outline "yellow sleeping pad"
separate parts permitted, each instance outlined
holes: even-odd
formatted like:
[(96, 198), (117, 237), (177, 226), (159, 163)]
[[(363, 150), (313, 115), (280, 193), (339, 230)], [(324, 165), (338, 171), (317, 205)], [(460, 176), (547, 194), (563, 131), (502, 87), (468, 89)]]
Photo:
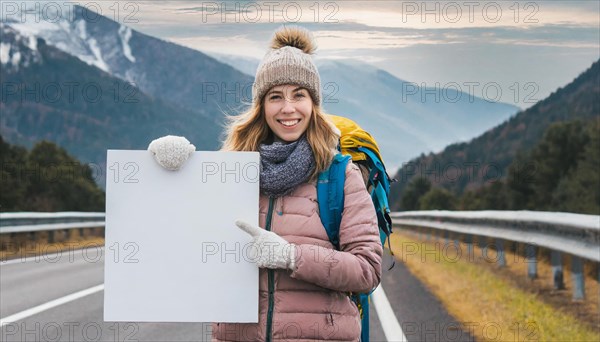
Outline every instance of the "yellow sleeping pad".
[(352, 120), (344, 117), (327, 114), (327, 116), (341, 132), (340, 144), (343, 154), (347, 154), (350, 155), (353, 161), (366, 160), (366, 155), (356, 149), (360, 147), (364, 147), (368, 148), (377, 154), (377, 156), (383, 164), (383, 160), (380, 154), (378, 145), (372, 136)]

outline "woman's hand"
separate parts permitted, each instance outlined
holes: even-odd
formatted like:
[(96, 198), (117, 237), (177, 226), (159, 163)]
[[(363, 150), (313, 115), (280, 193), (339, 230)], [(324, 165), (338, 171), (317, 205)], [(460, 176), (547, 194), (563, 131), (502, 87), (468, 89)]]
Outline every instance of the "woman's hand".
[(155, 159), (160, 165), (166, 169), (173, 171), (179, 170), (189, 157), (195, 150), (195, 146), (184, 137), (168, 135), (154, 140), (149, 144), (148, 149), (153, 155)]
[(241, 220), (238, 220), (234, 223), (241, 229), (253, 237), (251, 250), (255, 251), (257, 255), (252, 255), (252, 260), (257, 264), (259, 268), (284, 269), (295, 270), (295, 246), (279, 236), (275, 233), (261, 228)]

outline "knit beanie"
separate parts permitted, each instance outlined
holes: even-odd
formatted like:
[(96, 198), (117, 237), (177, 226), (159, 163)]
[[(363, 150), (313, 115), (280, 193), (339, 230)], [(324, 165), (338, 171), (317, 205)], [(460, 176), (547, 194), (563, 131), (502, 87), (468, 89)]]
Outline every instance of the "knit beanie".
[(307, 30), (301, 27), (295, 26), (282, 26), (276, 30), (271, 42), (271, 47), (259, 65), (256, 73), (252, 91), (253, 95), (253, 102), (258, 103), (266, 93), (274, 86), (285, 84), (296, 84), (305, 87), (309, 92), (315, 104), (321, 105), (321, 93), (320, 76), (311, 55), (316, 49), (311, 33)]

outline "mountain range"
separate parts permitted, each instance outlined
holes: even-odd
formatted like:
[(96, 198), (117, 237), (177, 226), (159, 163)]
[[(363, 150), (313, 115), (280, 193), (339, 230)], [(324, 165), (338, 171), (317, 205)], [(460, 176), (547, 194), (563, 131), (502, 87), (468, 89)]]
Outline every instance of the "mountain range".
[(104, 180), (106, 149), (144, 149), (150, 138), (170, 134), (187, 135), (203, 148), (215, 148), (218, 137), (218, 131), (199, 132), (192, 127), (215, 126), (214, 121), (193, 111), (175, 105), (162, 99), (150, 96), (131, 84), (83, 62), (77, 58), (45, 43), (43, 39), (22, 36), (7, 25), (0, 24), (3, 51), (9, 50), (9, 62), (2, 65), (0, 72), (3, 82), (3, 96), (0, 106), (2, 113), (0, 120), (0, 132), (7, 141), (29, 147), (41, 140), (53, 141), (66, 149), (84, 163), (94, 163), (100, 171), (98, 181)]
[[(323, 107), (327, 112), (348, 117), (358, 123), (375, 137), (380, 147), (388, 169), (395, 170), (403, 163), (422, 153), (441, 151), (448, 144), (461, 141), (465, 141), (498, 124), (517, 112), (519, 108), (509, 104), (491, 102), (455, 88), (425, 87), (415, 83), (399, 79), (385, 71), (363, 62), (354, 60), (336, 61), (317, 58), (316, 63), (320, 74), (323, 96)], [(253, 76), (260, 61), (246, 57), (212, 54), (218, 59)]]
[[(394, 175), (398, 182), (392, 184), (391, 197), (392, 209), (401, 209), (400, 201), (401, 195), (409, 183), (417, 177), (427, 178), (433, 186), (442, 187), (457, 195), (469, 190), (475, 190), (499, 180), (505, 180), (509, 173), (508, 166), (520, 156), (526, 155), (542, 138), (544, 134), (551, 125), (562, 122), (579, 121), (586, 124), (600, 117), (600, 60), (594, 63), (570, 83), (558, 89), (550, 95), (533, 106), (478, 136), (470, 141), (449, 145), (440, 153), (425, 154), (413, 159)], [(516, 175), (534, 177), (538, 165), (523, 163)], [(563, 160), (555, 160), (559, 164), (566, 162)]]
[[(251, 86), (257, 61), (229, 56), (213, 56), (141, 33), (103, 16), (85, 14), (88, 8), (73, 6), (74, 15), (54, 23), (29, 21), (21, 22), (6, 20), (0, 24), (2, 32), (0, 44), (0, 71), (5, 88), (1, 105), (0, 133), (10, 142), (30, 147), (37, 141), (44, 139), (57, 143), (84, 162), (97, 164), (105, 171), (106, 149), (144, 149), (153, 138), (169, 134), (186, 136), (200, 150), (217, 150), (226, 114), (234, 114), (244, 109), (251, 98)], [(317, 61), (322, 79), (325, 110), (333, 114), (349, 116), (374, 135), (379, 143), (390, 173), (410, 158), (425, 152), (440, 150), (449, 143), (466, 140), (499, 123), (517, 112), (519, 108), (507, 104), (490, 102), (452, 89), (420, 89), (414, 84), (397, 78), (385, 71), (358, 61), (325, 61)], [(457, 101), (437, 101), (429, 95), (432, 91)], [(96, 180), (103, 186), (102, 176)], [(406, 90), (412, 90), (409, 97)]]

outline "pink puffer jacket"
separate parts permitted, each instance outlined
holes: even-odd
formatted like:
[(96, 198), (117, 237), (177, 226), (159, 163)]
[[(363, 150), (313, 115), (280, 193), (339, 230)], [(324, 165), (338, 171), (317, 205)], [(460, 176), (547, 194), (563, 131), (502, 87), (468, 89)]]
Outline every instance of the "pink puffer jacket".
[(261, 195), (259, 223), (264, 229), (270, 222), (270, 229), (288, 241), (297, 245), (296, 262), (296, 271), (259, 269), (259, 323), (213, 323), (213, 341), (309, 341), (319, 340), (358, 341), (360, 336), (360, 319), (357, 307), (347, 295), (347, 291), (368, 292), (380, 283), (382, 251), (375, 210), (358, 167), (350, 162), (346, 170), (345, 201), (340, 230), (340, 251), (336, 251), (330, 242), (319, 216), (315, 182), (301, 185), (288, 196), (272, 199)]

